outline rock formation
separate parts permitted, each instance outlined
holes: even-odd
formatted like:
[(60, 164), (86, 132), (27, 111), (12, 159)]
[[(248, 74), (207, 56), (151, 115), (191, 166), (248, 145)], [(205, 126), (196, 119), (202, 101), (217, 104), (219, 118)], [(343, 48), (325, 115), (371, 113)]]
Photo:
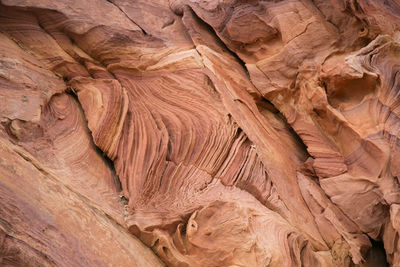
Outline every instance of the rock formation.
[(400, 266), (400, 2), (396, 0), (131, 0), (0, 0), (0, 266), (232, 266)]

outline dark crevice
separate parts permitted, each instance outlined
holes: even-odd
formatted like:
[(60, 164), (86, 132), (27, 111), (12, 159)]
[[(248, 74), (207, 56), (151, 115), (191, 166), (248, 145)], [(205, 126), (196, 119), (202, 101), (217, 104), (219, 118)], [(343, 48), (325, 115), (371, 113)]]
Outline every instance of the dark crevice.
[[(121, 181), (119, 177), (116, 172), (113, 161), (95, 144), (91, 130), (89, 129), (87, 119), (84, 113), (84, 110), (75, 91), (71, 88), (68, 84), (71, 79), (68, 77), (63, 77), (64, 82), (67, 84), (67, 90), (66, 93), (71, 96), (75, 99), (85, 119), (86, 127), (90, 136), (91, 141), (96, 151), (101, 157), (109, 169), (112, 173), (114, 178), (114, 183), (118, 191), (122, 191), (122, 186)], [(86, 69), (89, 74), (93, 79), (93, 77), (90, 73), (85, 64), (83, 64), (82, 59), (76, 60), (76, 55), (72, 55), (66, 51), (60, 46), (61, 50), (62, 49), (73, 58), (82, 66)], [(41, 23), (39, 17), (36, 15), (38, 26), (58, 43), (51, 33), (47, 31), (45, 27)], [(66, 35), (74, 46), (75, 45), (80, 48), (73, 38), (72, 38), (66, 34)], [(46, 11), (41, 9), (35, 9), (36, 12), (41, 11)], [(96, 62), (98, 63), (106, 69), (104, 65), (97, 61)], [(117, 80), (113, 73), (107, 72), (109, 73)]]
[(124, 12), (122, 8), (121, 8), (111, 0), (108, 0), (106, 1), (110, 3), (119, 9), (126, 17), (129, 21), (130, 21), (135, 25), (140, 28), (142, 32), (144, 35), (148, 35), (148, 33), (138, 24), (134, 21)]
[(250, 80), (250, 76), (246, 66), (246, 63), (233, 51), (229, 48), (219, 36), (213, 27), (205, 21), (200, 18), (192, 8), (189, 8), (193, 15), (195, 19), (207, 29), (215, 38), (222, 49), (228, 53), (235, 59), (237, 63), (239, 63), (246, 74), (248, 79)]
[[(84, 110), (75, 91), (71, 88), (68, 84), (71, 78), (67, 77), (63, 77), (64, 82), (67, 84), (67, 94), (74, 98), (80, 109), (85, 120), (87, 130), (89, 134), (92, 143), (98, 155), (100, 155), (103, 160), (108, 168), (112, 172), (114, 179), (114, 183), (118, 191), (122, 191), (122, 185), (119, 177), (116, 172), (113, 161), (95, 144), (92, 133), (88, 126), (88, 122), (86, 117), (84, 113)], [(68, 50), (67, 52), (60, 46), (64, 51), (77, 61), (80, 65), (84, 67), (92, 78), (94, 78), (89, 71), (84, 63), (82, 58), (77, 59), (75, 55), (71, 55)], [(55, 40), (58, 45), (57, 39), (55, 39), (51, 33), (47, 31), (45, 27), (41, 23), (39, 17), (36, 15), (38, 26), (46, 33)], [(70, 36), (66, 35), (69, 39), (73, 45), (75, 45), (79, 47), (74, 40)], [(43, 11), (40, 8), (39, 11)]]
[[(263, 108), (268, 110), (277, 116), (279, 120), (280, 120), (284, 123), (291, 134), (295, 139), (299, 145), (302, 151), (304, 151), (305, 155), (310, 156), (307, 150), (307, 146), (305, 145), (303, 141), (300, 137), (287, 121), (283, 115), (268, 99), (263, 98), (256, 103), (259, 110)], [(203, 20), (197, 15), (193, 9), (189, 8), (195, 19), (205, 27), (211, 33), (212, 33), (215, 38), (222, 49), (229, 53), (242, 67), (247, 76), (248, 80), (252, 83), (246, 64), (235, 52), (229, 49), (225, 43), (221, 39), (216, 32), (213, 27)]]
[(91, 141), (98, 155), (100, 155), (106, 165), (112, 173), (114, 178), (114, 183), (118, 191), (122, 191), (122, 185), (119, 177), (115, 170), (113, 161), (108, 157), (106, 153), (105, 153), (95, 144), (92, 133), (88, 126), (88, 122), (84, 113), (84, 110), (76, 94), (71, 90), (68, 90), (65, 92), (69, 95), (74, 98), (78, 105), (83, 117), (84, 117), (87, 131), (88, 131)]
[(276, 118), (283, 122), (293, 138), (294, 138), (296, 143), (299, 145), (300, 149), (304, 152), (307, 157), (307, 158), (312, 156), (308, 153), (307, 147), (303, 140), (293, 128), (287, 121), (286, 117), (282, 114), (278, 108), (276, 108), (274, 104), (268, 100), (264, 98), (262, 98), (262, 99), (256, 102), (257, 107), (261, 114), (263, 109), (268, 111), (274, 114)]
[(386, 254), (383, 242), (381, 241), (376, 241), (372, 239), (370, 239), (372, 246), (368, 252), (367, 254), (365, 264), (364, 262), (363, 267), (389, 267), (390, 265), (387, 261)]

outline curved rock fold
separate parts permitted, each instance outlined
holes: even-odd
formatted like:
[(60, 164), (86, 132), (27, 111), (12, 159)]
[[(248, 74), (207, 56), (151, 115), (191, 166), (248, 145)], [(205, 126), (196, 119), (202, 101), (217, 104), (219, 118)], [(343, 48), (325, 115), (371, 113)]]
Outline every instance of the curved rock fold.
[(0, 0), (0, 232), (0, 265), (9, 266), (350, 266), (400, 266), (399, 222), (400, 218), (400, 97), (399, 59), (400, 53), (400, 6), (397, 1), (343, 0), (319, 1), (162, 0), (140, 1), (116, 0), (64, 1)]

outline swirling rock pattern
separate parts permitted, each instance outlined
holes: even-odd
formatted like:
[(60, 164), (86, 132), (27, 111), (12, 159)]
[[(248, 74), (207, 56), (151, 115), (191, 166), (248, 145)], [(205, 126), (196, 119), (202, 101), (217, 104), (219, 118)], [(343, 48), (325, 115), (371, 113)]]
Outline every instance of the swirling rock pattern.
[(346, 0), (315, 1), (295, 0), (268, 1), (210, 0), (113, 0), (67, 1), (0, 0), (0, 265), (9, 266), (341, 266), (400, 266), (400, 75), (400, 5), (398, 1)]

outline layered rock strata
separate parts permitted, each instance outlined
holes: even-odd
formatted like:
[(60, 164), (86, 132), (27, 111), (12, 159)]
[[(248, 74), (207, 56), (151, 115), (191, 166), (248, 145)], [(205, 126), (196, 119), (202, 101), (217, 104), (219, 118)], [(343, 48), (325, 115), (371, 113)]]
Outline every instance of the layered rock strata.
[(0, 265), (9, 266), (352, 266), (400, 266), (400, 190), (399, 185), (400, 165), (400, 3), (396, 1), (348, 0), (284, 0), (280, 1), (196, 0), (109, 0), (66, 1), (0, 0)]

